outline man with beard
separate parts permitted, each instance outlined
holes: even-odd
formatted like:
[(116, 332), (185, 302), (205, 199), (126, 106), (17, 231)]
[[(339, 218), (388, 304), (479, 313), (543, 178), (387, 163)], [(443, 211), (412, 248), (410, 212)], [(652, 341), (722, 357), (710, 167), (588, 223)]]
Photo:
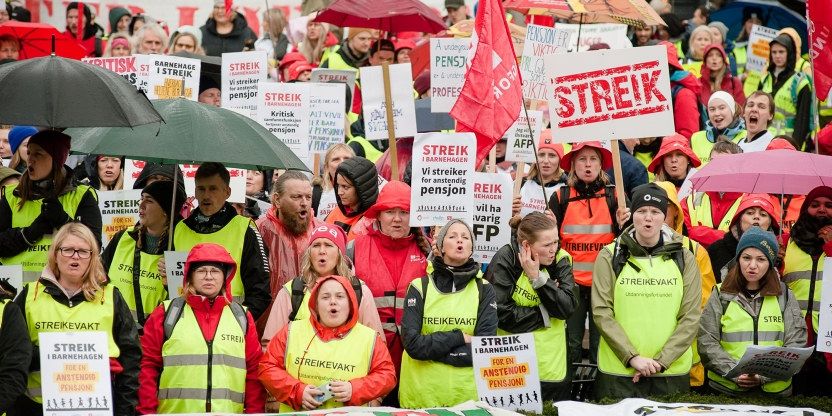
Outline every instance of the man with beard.
[(195, 197), (199, 205), (188, 218), (177, 224), (174, 233), (174, 246), (177, 251), (190, 251), (192, 247), (200, 243), (213, 243), (221, 245), (227, 249), (238, 266), (231, 282), (231, 293), (234, 299), (248, 308), (255, 320), (267, 310), (272, 298), (268, 290), (269, 268), (267, 253), (257, 228), (251, 219), (237, 214), (235, 209), (227, 200), (231, 194), (229, 171), (221, 163), (209, 162), (201, 165), (197, 170), (195, 176)]

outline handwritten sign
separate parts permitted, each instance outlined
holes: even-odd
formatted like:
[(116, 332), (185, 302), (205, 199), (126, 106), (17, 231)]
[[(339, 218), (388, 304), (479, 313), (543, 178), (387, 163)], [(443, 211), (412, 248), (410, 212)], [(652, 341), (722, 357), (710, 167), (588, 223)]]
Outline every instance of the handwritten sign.
[(345, 142), (345, 85), (338, 83), (329, 84), (310, 84), (309, 123), (309, 153), (325, 153), (332, 145)]
[(467, 60), (471, 41), (466, 38), (431, 38), (430, 42), (431, 108), (431, 112), (449, 112), (456, 102), (464, 83)]
[[(361, 67), (363, 111), (365, 126), (365, 139), (370, 140), (381, 140), (388, 139), (387, 118), (382, 71), (380, 66)], [(411, 70), (410, 63), (389, 66), (395, 137), (406, 137), (415, 136), (417, 132)]]
[(528, 25), (520, 64), (520, 68), (523, 85), (523, 97), (529, 99), (546, 100), (549, 82), (546, 76), (543, 56), (551, 54), (559, 54), (567, 52), (570, 38), (569, 32), (556, 28), (533, 25)]
[[(531, 163), (535, 163), (536, 144), (538, 143), (542, 130), (543, 112), (538, 110), (531, 110), (525, 111), (521, 108), (519, 117), (506, 132), (507, 144), (505, 160), (509, 161)], [(528, 129), (531, 124), (531, 131)]]

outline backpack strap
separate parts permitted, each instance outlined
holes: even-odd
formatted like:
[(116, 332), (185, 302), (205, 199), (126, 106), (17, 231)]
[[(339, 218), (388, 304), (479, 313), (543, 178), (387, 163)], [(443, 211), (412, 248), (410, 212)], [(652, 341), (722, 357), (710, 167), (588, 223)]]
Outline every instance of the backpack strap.
[(164, 341), (166, 341), (170, 338), (175, 326), (180, 318), (185, 304), (185, 299), (182, 297), (177, 297), (171, 301), (165, 313), (163, 322), (164, 336)]
[(232, 301), (230, 305), (231, 311), (243, 332), (243, 336), (247, 335), (248, 324), (248, 320), (245, 308), (242, 305), (235, 301)]
[(617, 204), (614, 185), (606, 185), (604, 190), (605, 194), (605, 201), (609, 210), (610, 217), (612, 221), (612, 226), (614, 230), (620, 231), (618, 225), (616, 212), (617, 208)]
[(359, 308), (362, 300), (363, 293), (362, 286), (362, 282), (356, 277), (354, 277), (350, 279), (351, 285), (356, 295), (357, 302), (359, 306)]
[(300, 277), (297, 277), (292, 280), (291, 290), (290, 293), (292, 310), (289, 316), (289, 321), (294, 321), (297, 314), (300, 309), (304, 297), (304, 293), (305, 285), (303, 281)]
[(350, 260), (353, 265), (355, 264), (355, 240), (352, 240), (347, 243), (346, 248), (346, 257)]
[(561, 186), (558, 191), (558, 196), (559, 214), (557, 220), (559, 231), (562, 227), (563, 221), (566, 211), (568, 207), (569, 199), (571, 188), (568, 186)]

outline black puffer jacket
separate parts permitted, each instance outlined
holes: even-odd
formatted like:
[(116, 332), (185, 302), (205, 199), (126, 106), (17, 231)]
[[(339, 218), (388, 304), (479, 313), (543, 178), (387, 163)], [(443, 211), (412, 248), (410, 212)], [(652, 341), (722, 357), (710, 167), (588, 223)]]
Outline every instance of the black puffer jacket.
[[(354, 217), (362, 214), (376, 202), (379, 193), (378, 186), (378, 173), (375, 164), (365, 158), (359, 157), (344, 160), (339, 166), (336, 171), (335, 177), (336, 199), (340, 210), (348, 217)], [(354, 185), (359, 202), (356, 210), (351, 212), (343, 205), (340, 198), (337, 193), (337, 178), (340, 174), (347, 179)]]
[(243, 16), (239, 14), (235, 14), (232, 31), (227, 34), (218, 34), (216, 27), (216, 22), (213, 18), (209, 18), (206, 23), (200, 29), (202, 33), (202, 46), (208, 56), (220, 56), (224, 53), (229, 52), (240, 52), (244, 49), (246, 42), (250, 40), (252, 44), (258, 39), (253, 30), (248, 26), (247, 22)]
[(29, 335), (26, 322), (18, 306), (14, 303), (7, 299), (0, 299), (0, 304), (5, 304), (2, 317), (2, 326), (0, 326), (0, 413), (9, 412), (17, 399), (26, 391), (27, 379), (32, 351), (32, 346)]

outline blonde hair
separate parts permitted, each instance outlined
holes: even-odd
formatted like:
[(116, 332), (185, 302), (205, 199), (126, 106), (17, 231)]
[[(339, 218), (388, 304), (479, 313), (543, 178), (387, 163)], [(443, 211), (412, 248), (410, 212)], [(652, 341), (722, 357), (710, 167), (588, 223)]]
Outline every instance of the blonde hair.
[(131, 38), (130, 35), (124, 32), (118, 32), (110, 35), (109, 39), (106, 44), (106, 47), (104, 52), (103, 57), (112, 57), (112, 44), (114, 40), (121, 38), (127, 40), (131, 56), (136, 50), (134, 42)]
[(700, 25), (695, 28), (692, 32), (689, 38), (690, 39), (688, 49), (688, 56), (693, 59), (704, 60), (704, 49), (700, 51), (702, 56), (698, 58), (695, 56), (693, 47), (696, 36), (701, 33), (707, 34), (709, 40), (708, 44), (713, 44), (713, 37), (708, 26), (704, 25)]
[(322, 168), (323, 168), (323, 174), (321, 175), (323, 179), (323, 185), (322, 183), (323, 190), (328, 190), (333, 189), (333, 184), (334, 178), (330, 178), (328, 171), (327, 171), (329, 163), (332, 159), (333, 155), (336, 151), (343, 150), (349, 153), (351, 159), (357, 156), (350, 146), (344, 143), (338, 143), (333, 145), (326, 151)]
[(315, 22), (321, 25), (320, 35), (313, 45), (309, 39), (308, 34), (304, 36), (303, 40), (298, 44), (298, 51), (305, 56), (308, 62), (313, 63), (320, 63), (325, 46), (327, 36), (330, 31), (329, 26), (325, 23), (321, 23)]
[(53, 273), (58, 281), (60, 281), (60, 271), (57, 265), (57, 260), (58, 252), (64, 242), (68, 237), (73, 236), (83, 240), (90, 248), (92, 252), (89, 260), (89, 264), (82, 279), (81, 289), (87, 301), (93, 301), (97, 293), (102, 290), (103, 283), (107, 282), (107, 277), (99, 253), (98, 240), (87, 226), (78, 222), (71, 222), (61, 227), (55, 235), (52, 244), (49, 248), (47, 266)]
[[(309, 246), (303, 253), (300, 265), (300, 277), (308, 287), (312, 287), (320, 276), (317, 273), (312, 266), (310, 251), (312, 251), (312, 241), (310, 241)], [(351, 280), (356, 279), (347, 258), (339, 250), (337, 263), (333, 274), (345, 277)]]
[(183, 37), (189, 37), (193, 39), (195, 47), (193, 54), (203, 56), (207, 55), (206, 54), (199, 41), (194, 34), (187, 32), (179, 32), (170, 42), (170, 49), (171, 53), (174, 53), (173, 50), (178, 40)]

